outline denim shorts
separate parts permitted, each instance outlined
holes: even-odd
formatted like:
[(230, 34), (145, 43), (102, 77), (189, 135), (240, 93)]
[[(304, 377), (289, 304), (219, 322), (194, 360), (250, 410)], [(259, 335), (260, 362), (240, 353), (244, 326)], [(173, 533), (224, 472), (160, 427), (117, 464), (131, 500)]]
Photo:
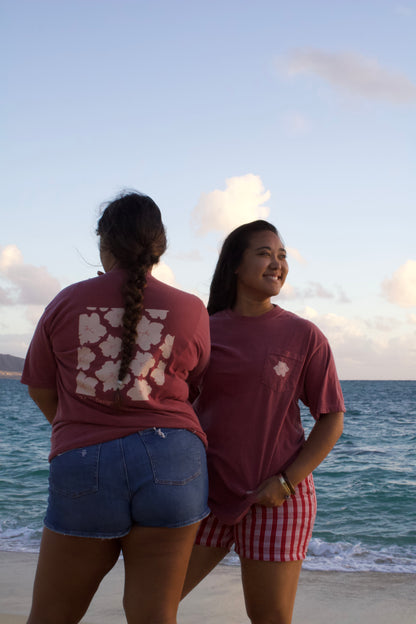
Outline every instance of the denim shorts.
[(100, 538), (117, 538), (126, 535), (134, 525), (150, 527), (182, 527), (198, 522), (210, 513), (207, 505), (208, 491), (208, 481), (205, 448), (198, 436), (185, 429), (151, 428), (125, 437), (95, 445), (68, 451), (54, 457), (50, 462), (48, 507), (44, 523), (50, 530), (67, 535)]

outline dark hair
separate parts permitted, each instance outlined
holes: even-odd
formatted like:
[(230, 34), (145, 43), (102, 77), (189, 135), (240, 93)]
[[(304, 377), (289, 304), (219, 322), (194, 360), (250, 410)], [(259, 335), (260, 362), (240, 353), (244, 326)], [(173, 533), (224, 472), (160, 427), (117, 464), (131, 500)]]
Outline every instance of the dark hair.
[(224, 241), (211, 283), (210, 292), (207, 308), (210, 315), (225, 309), (233, 308), (236, 300), (237, 288), (237, 277), (235, 272), (241, 264), (243, 253), (249, 246), (252, 234), (261, 231), (270, 231), (280, 237), (279, 233), (275, 227), (267, 221), (261, 220), (257, 220), (238, 227), (230, 233)]
[(143, 297), (146, 284), (146, 275), (151, 266), (157, 263), (167, 247), (166, 235), (159, 208), (151, 198), (137, 192), (124, 192), (106, 205), (98, 222), (96, 232), (101, 238), (101, 247), (112, 254), (116, 260), (118, 266), (126, 270), (127, 276), (123, 289), (124, 307), (121, 355), (121, 362), (118, 377), (119, 382), (123, 381), (128, 371), (130, 363), (133, 358), (137, 334), (137, 326), (143, 314)]

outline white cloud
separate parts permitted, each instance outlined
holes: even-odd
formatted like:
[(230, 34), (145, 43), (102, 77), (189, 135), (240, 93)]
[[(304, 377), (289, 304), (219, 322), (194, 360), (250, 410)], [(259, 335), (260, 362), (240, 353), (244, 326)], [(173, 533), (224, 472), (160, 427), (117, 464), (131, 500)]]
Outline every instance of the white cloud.
[(201, 195), (199, 201), (192, 214), (192, 220), (196, 227), (198, 234), (205, 234), (211, 231), (217, 231), (227, 234), (237, 226), (259, 219), (266, 219), (270, 212), (269, 208), (263, 205), (270, 197), (270, 192), (265, 190), (260, 177), (251, 173), (243, 176), (227, 178), (225, 190), (215, 190)]
[[(352, 319), (333, 314), (320, 314), (312, 308), (306, 308), (299, 314), (315, 323), (327, 337), (333, 351), (338, 372), (340, 379), (416, 379), (416, 372), (414, 364), (416, 356), (416, 331), (405, 331), (399, 335), (394, 335), (391, 326), (387, 323), (382, 324), (380, 318), (377, 319), (378, 328), (374, 328), (373, 332), (369, 331), (369, 322), (361, 319)], [(380, 331), (382, 325), (389, 330)]]
[(394, 103), (407, 103), (416, 101), (416, 84), (400, 72), (383, 67), (377, 60), (360, 54), (349, 52), (334, 53), (316, 49), (307, 48), (293, 51), (285, 63), (289, 75), (306, 74), (317, 75), (336, 88), (346, 91), (352, 94), (372, 99), (388, 100)]
[(295, 136), (307, 134), (311, 127), (310, 120), (300, 113), (294, 112), (285, 115), (283, 119), (285, 128), (287, 129), (288, 133)]
[(402, 323), (399, 318), (379, 316), (376, 316), (366, 321), (366, 325), (372, 330), (374, 329), (383, 332), (388, 333), (393, 331), (393, 330), (401, 328), (403, 324)]
[(294, 258), (295, 260), (301, 264), (306, 265), (307, 263), (306, 259), (302, 256), (300, 252), (295, 248), (290, 247), (286, 247), (289, 256)]
[(45, 306), (43, 305), (31, 305), (23, 308), (24, 312), (24, 316), (25, 320), (29, 322), (30, 326), (35, 326), (38, 322), (44, 310)]
[(5, 334), (1, 333), (0, 336), (0, 354), (8, 354), (12, 355), (16, 357), (25, 357), (32, 335), (28, 333), (26, 334), (13, 334), (9, 333)]
[(343, 290), (340, 286), (334, 286), (333, 291), (328, 289), (318, 282), (310, 282), (303, 288), (296, 287), (296, 288), (286, 282), (279, 296), (283, 299), (288, 300), (300, 300), (316, 298), (323, 299), (333, 299), (341, 303), (350, 303), (350, 301)]
[(9, 291), (1, 287), (0, 288), (0, 305), (9, 305), (13, 303), (13, 299), (11, 298), (10, 293)]
[[(294, 287), (292, 286), (288, 280), (286, 280), (279, 294), (279, 298), (283, 300), (289, 300), (296, 299), (296, 295)], [(277, 298), (275, 298), (271, 299), (279, 305), (279, 302)]]
[(201, 254), (199, 250), (193, 250), (188, 252), (184, 252), (174, 253), (170, 256), (178, 260), (189, 262), (199, 262), (203, 259)]
[(16, 264), (21, 264), (23, 260), (22, 259), (22, 255), (19, 249), (14, 245), (9, 245), (1, 249), (0, 258), (0, 271), (5, 273)]
[(337, 301), (341, 303), (351, 303), (351, 299), (347, 296), (345, 292), (341, 286), (338, 285), (334, 288), (336, 288), (337, 296)]
[(171, 268), (167, 264), (162, 261), (158, 261), (160, 262), (154, 266), (152, 270), (152, 275), (157, 279), (169, 285), (174, 287), (179, 288), (179, 286), (177, 282), (174, 274)]
[(406, 263), (399, 268), (393, 275), (391, 279), (384, 280), (382, 284), (382, 292), (385, 298), (390, 302), (398, 305), (404, 308), (412, 307), (416, 306), (416, 261), (408, 259)]
[(332, 299), (334, 298), (334, 294), (328, 290), (321, 284), (317, 282), (310, 282), (310, 285), (303, 290), (302, 296), (306, 298), (311, 298), (315, 297), (319, 298)]
[(25, 264), (21, 253), (17, 246), (13, 245), (9, 245), (0, 249), (0, 277), (9, 284), (9, 288), (0, 290), (0, 303), (8, 305), (13, 304), (38, 305), (45, 305), (60, 291), (60, 285), (57, 279), (50, 275), (45, 267), (37, 267), (33, 265)]

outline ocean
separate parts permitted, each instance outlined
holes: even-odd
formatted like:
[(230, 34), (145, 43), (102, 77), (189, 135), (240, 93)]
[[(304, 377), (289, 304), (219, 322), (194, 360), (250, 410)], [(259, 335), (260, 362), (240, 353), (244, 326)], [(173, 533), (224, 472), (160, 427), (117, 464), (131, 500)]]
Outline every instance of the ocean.
[[(395, 573), (416, 573), (416, 381), (343, 381), (342, 386), (347, 409), (343, 436), (328, 457), (314, 473), (318, 502), (318, 512), (313, 535), (304, 568), (311, 570), (342, 571), (373, 571)], [(0, 379), (0, 550), (38, 552), (47, 495), (48, 461), (50, 426), (28, 396), (26, 387), (15, 379)], [(308, 411), (302, 407), (305, 430), (309, 430), (313, 423)], [(224, 563), (238, 565), (238, 558), (231, 553)]]

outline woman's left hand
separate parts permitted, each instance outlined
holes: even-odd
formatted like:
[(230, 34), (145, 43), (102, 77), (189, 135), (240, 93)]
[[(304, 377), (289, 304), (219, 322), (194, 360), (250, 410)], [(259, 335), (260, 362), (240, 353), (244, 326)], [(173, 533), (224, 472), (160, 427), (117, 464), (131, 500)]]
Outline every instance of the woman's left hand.
[(263, 482), (256, 491), (254, 497), (253, 503), (269, 507), (276, 507), (280, 506), (285, 502), (286, 493), (278, 477), (276, 476), (272, 476)]

